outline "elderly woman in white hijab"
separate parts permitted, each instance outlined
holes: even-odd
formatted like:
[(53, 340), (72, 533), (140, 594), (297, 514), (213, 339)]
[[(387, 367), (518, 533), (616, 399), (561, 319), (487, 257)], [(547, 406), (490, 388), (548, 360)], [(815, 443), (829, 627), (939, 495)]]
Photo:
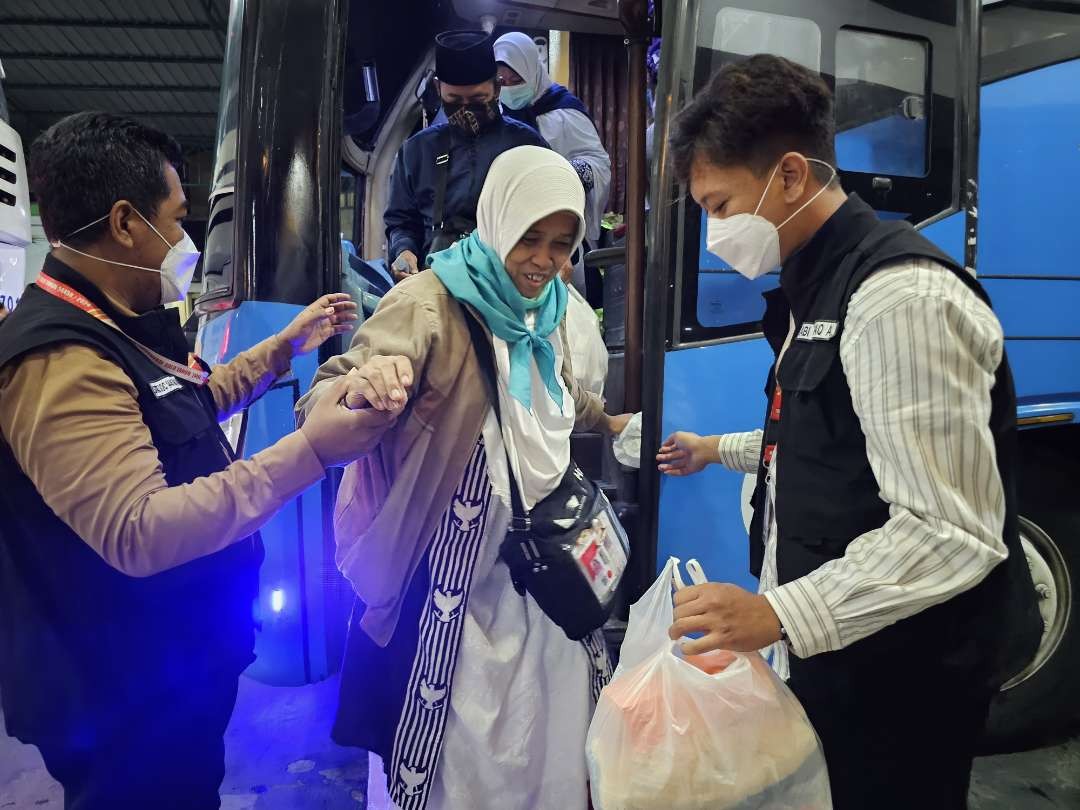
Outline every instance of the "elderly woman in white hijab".
[(610, 190), (611, 161), (601, 142), (596, 128), (583, 102), (564, 87), (553, 82), (540, 60), (536, 43), (528, 36), (519, 32), (512, 32), (499, 37), (494, 46), (501, 87), (500, 100), (510, 115), (535, 127), (555, 151), (564, 156), (578, 172), (586, 191), (586, 239), (595, 246), (600, 236), (600, 225)]
[[(528, 593), (518, 593), (499, 551), (511, 518), (510, 482), (514, 479), (526, 510), (556, 489), (570, 462), (570, 433), (576, 426), (618, 433), (629, 418), (607, 416), (599, 399), (581, 390), (571, 373), (564, 321), (568, 291), (556, 274), (583, 238), (584, 193), (577, 175), (566, 160), (548, 149), (526, 146), (507, 151), (493, 162), (479, 199), (475, 233), (434, 257), (433, 268), (398, 285), (359, 329), (348, 352), (321, 366), (312, 392), (298, 407), (308, 409), (333, 380), (344, 376), (352, 382), (347, 406), (364, 409), (370, 452), (345, 470), (335, 520), (338, 565), (358, 594), (342, 670), (340, 704), (332, 736), (340, 743), (359, 746), (382, 757), (391, 801), (406, 810), (495, 807), (568, 810), (587, 807), (585, 737), (597, 694), (610, 673), (601, 632), (573, 642)], [(493, 349), (501, 422), (497, 420), (466, 319), (466, 309), (476, 318)]]

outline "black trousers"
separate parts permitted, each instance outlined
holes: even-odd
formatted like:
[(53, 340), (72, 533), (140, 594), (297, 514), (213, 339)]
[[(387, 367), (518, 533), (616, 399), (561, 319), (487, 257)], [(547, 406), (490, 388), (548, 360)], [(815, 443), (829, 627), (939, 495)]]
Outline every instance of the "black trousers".
[(219, 810), (219, 789), (225, 773), (224, 734), (236, 702), (238, 679), (234, 671), (228, 675), (206, 677), (133, 710), (125, 710), (107, 734), (98, 739), (93, 728), (71, 729), (66, 742), (37, 744), (49, 772), (64, 788), (66, 810)]
[(966, 810), (974, 749), (986, 723), (991, 694), (975, 677), (953, 671), (920, 656), (918, 648), (899, 656), (879, 657), (874, 660), (861, 660), (842, 651), (800, 660), (792, 656), (790, 687), (801, 701), (823, 745), (832, 789), (834, 810)]

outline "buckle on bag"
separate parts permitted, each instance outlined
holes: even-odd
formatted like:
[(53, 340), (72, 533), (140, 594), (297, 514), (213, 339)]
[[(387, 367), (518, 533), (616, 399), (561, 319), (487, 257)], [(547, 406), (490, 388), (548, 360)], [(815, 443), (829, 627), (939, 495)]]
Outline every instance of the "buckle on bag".
[(527, 533), (531, 532), (531, 518), (527, 516), (521, 517), (515, 516), (511, 518), (510, 525), (510, 530), (516, 533)]

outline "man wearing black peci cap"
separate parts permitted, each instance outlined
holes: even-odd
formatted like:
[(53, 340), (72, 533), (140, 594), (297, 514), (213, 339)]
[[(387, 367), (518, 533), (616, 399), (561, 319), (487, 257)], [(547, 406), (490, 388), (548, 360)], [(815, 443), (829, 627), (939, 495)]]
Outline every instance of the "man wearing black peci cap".
[(438, 123), (412, 136), (399, 151), (392, 180), (389, 202), (384, 215), (389, 256), (395, 279), (399, 281), (425, 267), (428, 254), (445, 248), (474, 229), (477, 199), (491, 163), (504, 151), (522, 145), (549, 146), (533, 128), (502, 116), (498, 99), (499, 94), (492, 38), (482, 30), (447, 31), (436, 37), (436, 76), (447, 123)]

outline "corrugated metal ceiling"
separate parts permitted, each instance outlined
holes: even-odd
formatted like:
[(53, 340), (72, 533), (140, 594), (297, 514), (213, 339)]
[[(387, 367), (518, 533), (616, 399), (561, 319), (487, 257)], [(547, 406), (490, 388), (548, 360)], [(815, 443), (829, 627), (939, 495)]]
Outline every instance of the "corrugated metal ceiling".
[(213, 144), (229, 0), (177, 0), (150, 2), (127, 0), (4, 0), (0, 4), (0, 59), (6, 72), (5, 89), (13, 123), (28, 145), (39, 132), (66, 114), (81, 110), (96, 109), (128, 114), (172, 134), (190, 151), (212, 148)]

